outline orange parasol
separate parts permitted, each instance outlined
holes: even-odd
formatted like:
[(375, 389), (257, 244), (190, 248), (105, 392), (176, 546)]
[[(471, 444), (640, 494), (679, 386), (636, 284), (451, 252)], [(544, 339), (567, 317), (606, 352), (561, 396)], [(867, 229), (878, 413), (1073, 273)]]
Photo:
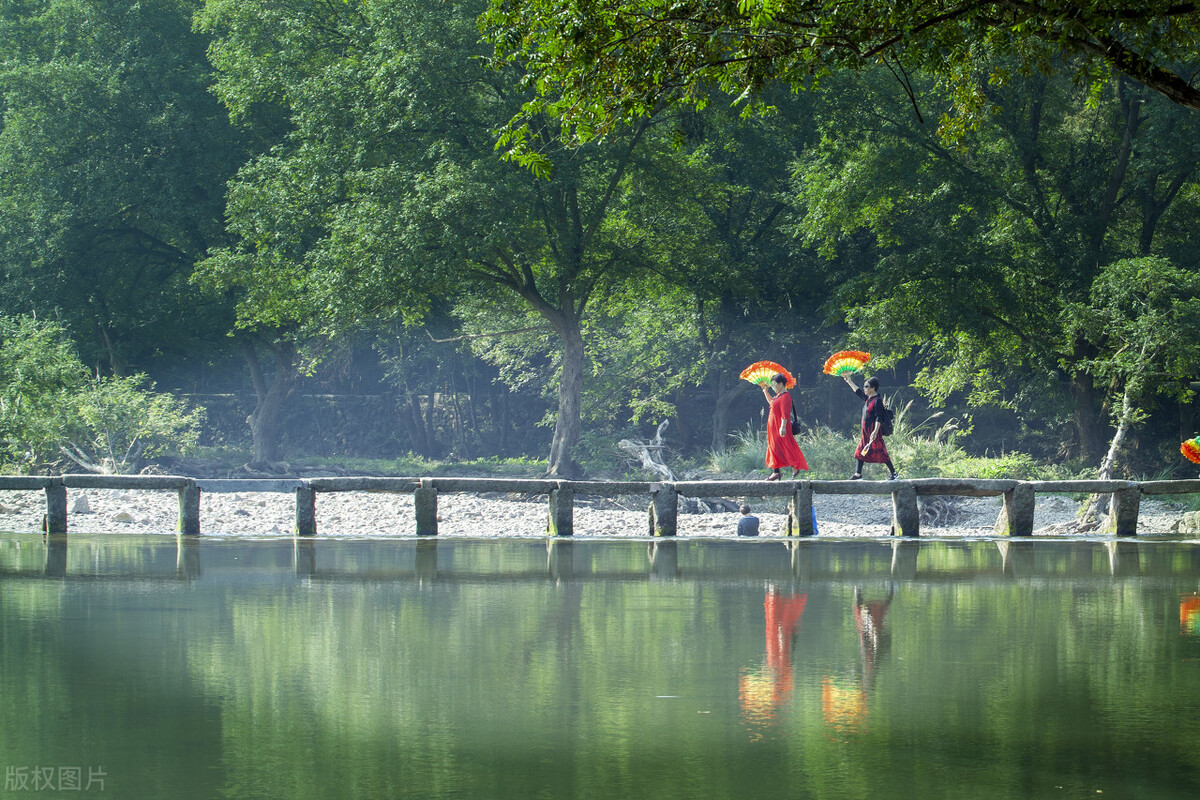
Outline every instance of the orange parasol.
[(826, 360), (823, 370), (824, 374), (839, 375), (849, 372), (856, 372), (861, 373), (863, 366), (872, 358), (869, 353), (861, 351), (840, 351), (832, 355)]
[(744, 369), (740, 374), (740, 378), (758, 385), (768, 385), (775, 374), (782, 374), (787, 378), (786, 389), (795, 388), (796, 380), (790, 372), (776, 362), (766, 360), (753, 363)]

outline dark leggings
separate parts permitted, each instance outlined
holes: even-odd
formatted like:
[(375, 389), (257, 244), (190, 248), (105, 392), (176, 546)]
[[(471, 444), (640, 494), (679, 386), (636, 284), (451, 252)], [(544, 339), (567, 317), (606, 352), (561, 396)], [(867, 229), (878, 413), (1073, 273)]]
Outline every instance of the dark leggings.
[[(862, 475), (863, 466), (865, 462), (861, 459), (857, 459), (857, 467), (854, 474)], [(895, 469), (889, 458), (887, 461), (881, 462), (888, 468), (889, 472), (894, 473)]]

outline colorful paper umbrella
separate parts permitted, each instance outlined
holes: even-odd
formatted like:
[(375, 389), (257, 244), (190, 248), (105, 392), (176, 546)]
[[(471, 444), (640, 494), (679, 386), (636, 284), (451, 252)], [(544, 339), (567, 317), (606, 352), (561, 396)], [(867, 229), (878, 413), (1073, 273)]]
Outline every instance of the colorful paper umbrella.
[(1180, 447), (1181, 452), (1186, 458), (1194, 463), (1200, 463), (1200, 437), (1196, 437), (1182, 443)]
[(841, 375), (851, 372), (861, 372), (863, 367), (871, 358), (869, 353), (861, 351), (840, 351), (829, 357), (825, 363), (823, 370), (824, 374)]
[(789, 371), (773, 361), (765, 360), (753, 363), (744, 369), (740, 374), (740, 378), (759, 385), (768, 385), (775, 374), (782, 374), (787, 378), (786, 389), (795, 388), (796, 381)]

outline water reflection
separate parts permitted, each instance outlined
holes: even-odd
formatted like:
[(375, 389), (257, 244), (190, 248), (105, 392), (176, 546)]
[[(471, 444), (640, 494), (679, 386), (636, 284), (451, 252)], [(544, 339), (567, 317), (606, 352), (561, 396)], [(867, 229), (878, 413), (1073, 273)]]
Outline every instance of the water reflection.
[(773, 721), (779, 708), (791, 700), (794, 684), (794, 677), (791, 655), (795, 637), (807, 603), (807, 594), (785, 594), (769, 586), (764, 601), (765, 633), (765, 654), (762, 663), (757, 667), (743, 669), (740, 674), (738, 692), (740, 707), (747, 722), (759, 728)]
[(653, 576), (661, 578), (675, 578), (679, 573), (679, 557), (678, 542), (671, 540), (656, 540), (648, 543), (648, 559), (651, 565)]
[(46, 549), (43, 573), (48, 577), (62, 577), (66, 576), (68, 544), (67, 534), (46, 534), (45, 539)]
[(288, 797), (511, 798), (737, 797), (787, 795), (812, 799), (979, 796), (1001, 799), (1090, 796), (1167, 798), (1200, 796), (1200, 545), (1137, 541), (855, 541), (755, 542), (288, 538), (250, 541), (209, 537), (0, 535), (0, 761), (9, 766), (93, 765), (106, 771), (106, 792), (120, 798)]
[(1200, 636), (1200, 594), (1191, 594), (1182, 596), (1179, 606), (1180, 629), (1183, 635)]
[(862, 730), (867, 720), (870, 695), (875, 686), (878, 665), (890, 651), (892, 636), (886, 624), (887, 614), (895, 594), (894, 585), (889, 584), (883, 599), (865, 600), (862, 587), (854, 587), (852, 611), (859, 642), (859, 661), (856, 673), (841, 676), (827, 675), (822, 678), (822, 705), (823, 717), (833, 739)]
[(177, 555), (176, 562), (178, 575), (186, 580), (194, 580), (202, 577), (201, 556), (201, 543), (195, 535), (177, 535)]
[(552, 578), (557, 581), (570, 578), (574, 572), (574, 542), (564, 538), (552, 538), (547, 540), (547, 571)]

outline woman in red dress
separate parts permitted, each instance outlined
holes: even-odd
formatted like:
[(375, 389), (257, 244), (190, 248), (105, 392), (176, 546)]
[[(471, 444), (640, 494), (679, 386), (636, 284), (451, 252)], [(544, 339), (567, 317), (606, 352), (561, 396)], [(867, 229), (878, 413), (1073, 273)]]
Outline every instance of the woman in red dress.
[(792, 398), (786, 389), (787, 379), (783, 374), (775, 374), (770, 383), (771, 389), (775, 393), (773, 398), (765, 385), (761, 387), (770, 410), (767, 423), (767, 443), (766, 466), (772, 470), (767, 480), (780, 480), (782, 467), (793, 467), (793, 479), (802, 470), (807, 470), (808, 466), (804, 456), (794, 437), (795, 432), (791, 430), (791, 420)]

